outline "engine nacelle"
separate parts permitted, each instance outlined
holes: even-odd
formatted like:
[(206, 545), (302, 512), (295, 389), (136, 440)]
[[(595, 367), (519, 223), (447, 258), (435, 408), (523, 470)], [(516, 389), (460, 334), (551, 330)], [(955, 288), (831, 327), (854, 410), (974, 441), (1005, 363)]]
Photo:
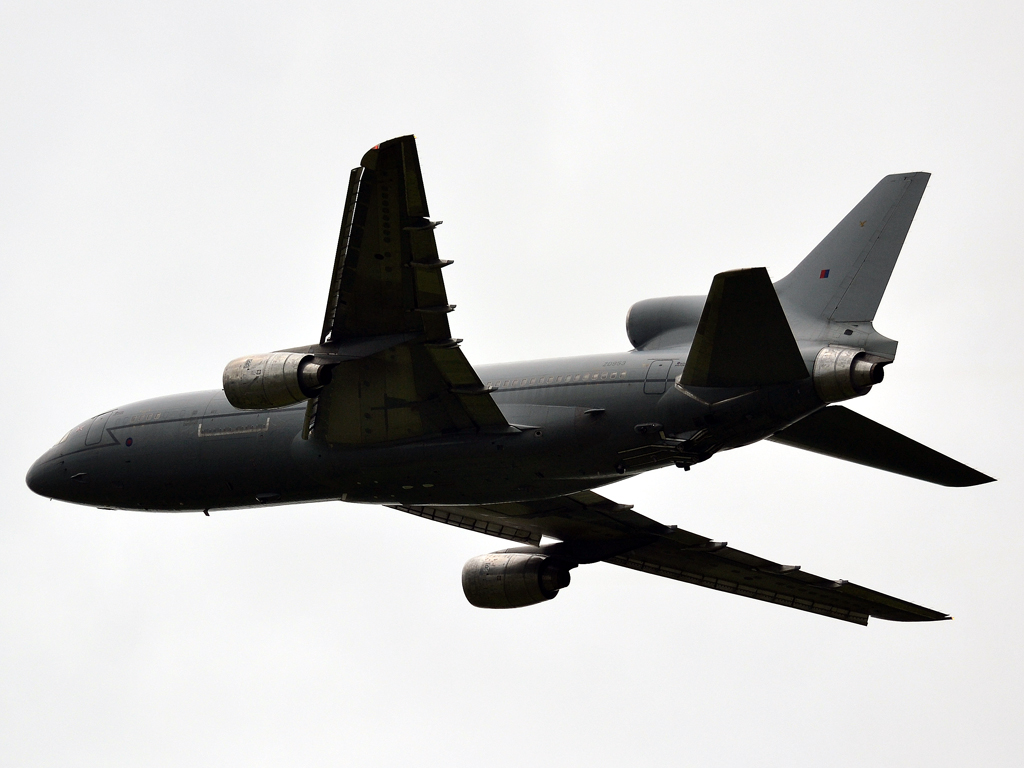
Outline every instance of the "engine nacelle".
[(860, 349), (836, 346), (822, 348), (816, 357), (813, 368), (813, 382), (818, 396), (826, 403), (848, 399), (866, 394), (873, 385), (882, 381), (884, 374), (883, 366), (884, 362)]
[(266, 409), (290, 405), (310, 398), (331, 381), (331, 367), (314, 363), (312, 355), (286, 352), (285, 351), (237, 358), (229, 363), (224, 370), (222, 381), (225, 394), (230, 404), (239, 409)]
[(462, 582), (465, 596), (472, 605), (483, 608), (511, 608), (522, 607), (553, 599), (561, 588), (568, 586), (570, 579), (568, 568), (547, 555), (516, 552), (496, 552), (471, 558), (463, 567)]

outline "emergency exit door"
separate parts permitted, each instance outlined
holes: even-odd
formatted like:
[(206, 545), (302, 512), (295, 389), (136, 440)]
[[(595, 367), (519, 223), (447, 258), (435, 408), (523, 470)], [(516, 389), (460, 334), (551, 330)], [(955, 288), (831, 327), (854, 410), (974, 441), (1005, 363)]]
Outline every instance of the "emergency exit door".
[(650, 365), (648, 369), (644, 385), (644, 392), (648, 394), (663, 394), (666, 390), (666, 381), (672, 365), (672, 360), (654, 360)]

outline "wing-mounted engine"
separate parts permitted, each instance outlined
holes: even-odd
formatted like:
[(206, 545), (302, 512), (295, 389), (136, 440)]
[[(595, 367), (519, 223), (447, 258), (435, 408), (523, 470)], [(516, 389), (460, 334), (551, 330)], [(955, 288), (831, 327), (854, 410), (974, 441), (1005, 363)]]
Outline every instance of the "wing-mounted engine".
[(229, 363), (224, 370), (222, 381), (225, 394), (230, 404), (239, 409), (259, 410), (280, 407), (304, 401), (314, 396), (330, 382), (332, 366), (315, 363), (313, 355), (290, 352), (276, 352), (237, 358)]
[(822, 401), (828, 403), (840, 401), (867, 394), (873, 385), (882, 382), (884, 374), (883, 366), (892, 361), (868, 353), (861, 349), (839, 346), (828, 346), (820, 350), (815, 359), (812, 376), (815, 389)]
[(465, 564), (462, 574), (462, 582), (465, 595), (472, 605), (483, 608), (512, 608), (528, 606), (552, 599), (556, 596), (559, 590), (570, 584), (569, 566), (547, 555), (508, 550), (474, 557)]

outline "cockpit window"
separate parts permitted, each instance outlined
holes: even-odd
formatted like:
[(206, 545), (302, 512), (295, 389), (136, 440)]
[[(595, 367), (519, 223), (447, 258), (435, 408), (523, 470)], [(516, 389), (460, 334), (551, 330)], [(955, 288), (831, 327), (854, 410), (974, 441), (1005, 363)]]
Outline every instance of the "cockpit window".
[(59, 445), (67, 441), (67, 440), (71, 433), (71, 429), (68, 432), (63, 435), (57, 443), (57, 445)]

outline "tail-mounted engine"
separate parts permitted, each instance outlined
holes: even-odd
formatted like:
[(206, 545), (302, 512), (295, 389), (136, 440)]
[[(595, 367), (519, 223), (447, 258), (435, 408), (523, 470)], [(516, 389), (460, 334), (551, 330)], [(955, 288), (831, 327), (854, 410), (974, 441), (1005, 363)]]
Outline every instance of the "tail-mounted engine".
[(315, 363), (312, 355), (286, 352), (277, 352), (238, 358), (227, 364), (223, 374), (223, 388), (228, 401), (235, 407), (241, 409), (268, 409), (294, 404), (310, 398), (331, 381), (331, 367)]
[(813, 368), (813, 382), (818, 396), (826, 403), (844, 400), (866, 394), (873, 385), (882, 381), (884, 375), (883, 366), (890, 361), (870, 354), (860, 349), (836, 346), (822, 348), (815, 360)]
[(522, 607), (553, 599), (559, 591), (570, 583), (569, 567), (547, 555), (508, 551), (504, 551), (474, 557), (465, 564), (462, 574), (463, 589), (467, 599), (474, 606), (484, 608), (511, 608)]

